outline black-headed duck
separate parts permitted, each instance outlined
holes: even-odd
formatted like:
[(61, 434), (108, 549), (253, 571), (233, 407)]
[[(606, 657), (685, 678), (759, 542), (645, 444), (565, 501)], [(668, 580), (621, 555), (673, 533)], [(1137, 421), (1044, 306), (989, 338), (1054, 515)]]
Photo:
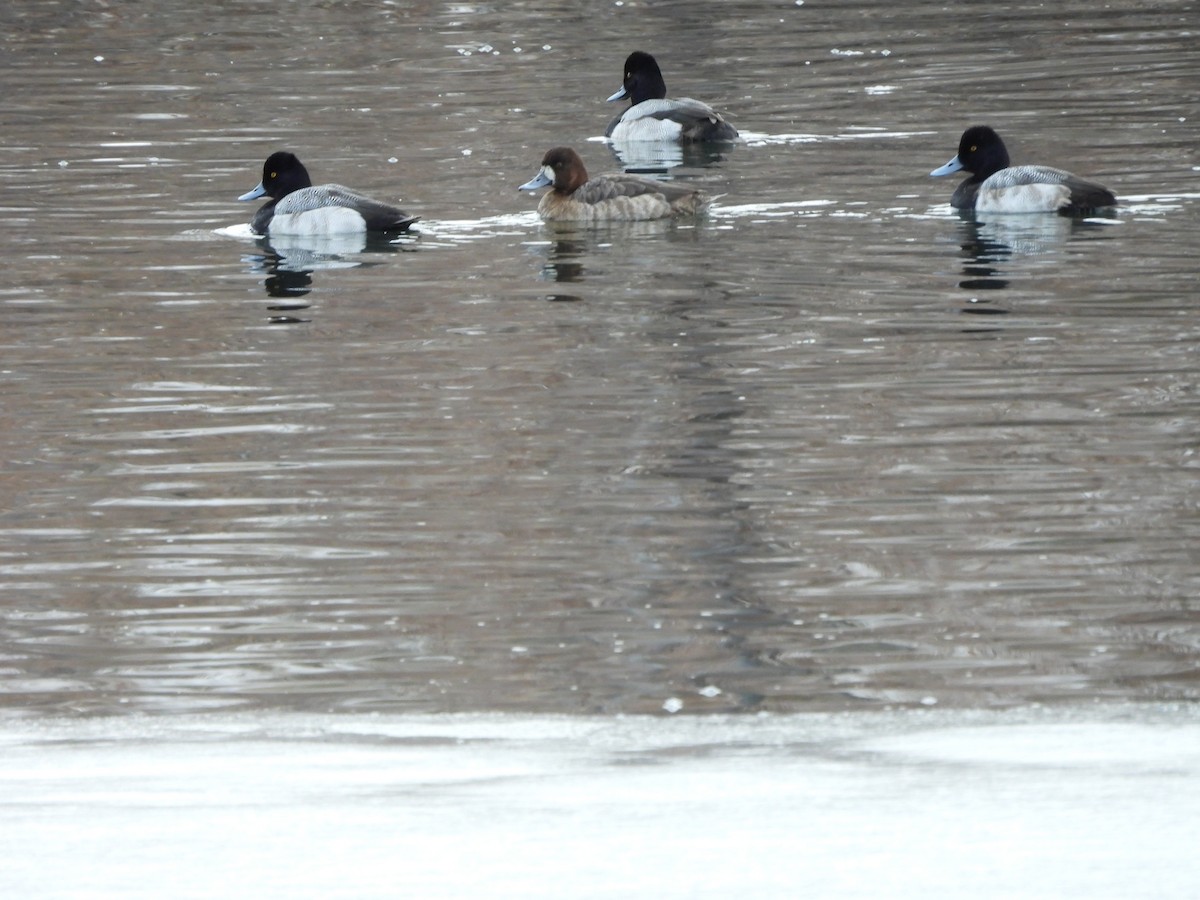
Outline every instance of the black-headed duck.
[(606, 130), (606, 136), (618, 141), (728, 142), (738, 138), (738, 131), (709, 105), (690, 98), (668, 99), (665, 83), (660, 68), (654, 57), (647, 52), (635, 51), (625, 61), (622, 88), (606, 99), (609, 103), (629, 98), (632, 104), (624, 113), (613, 120)]
[(272, 199), (257, 211), (251, 222), (251, 229), (258, 234), (280, 234), (296, 236), (317, 236), (371, 232), (405, 232), (419, 219), (393, 206), (370, 198), (338, 184), (313, 185), (305, 167), (294, 154), (282, 151), (271, 154), (264, 163), (262, 180), (255, 188), (239, 197), (240, 201), (250, 201), (266, 195)]
[(1103, 186), (1059, 169), (1037, 165), (1011, 166), (1007, 150), (999, 135), (989, 126), (972, 126), (962, 134), (956, 156), (929, 174), (935, 178), (962, 170), (972, 174), (955, 189), (950, 202), (954, 208), (990, 213), (1060, 212), (1066, 214), (1077, 214), (1118, 204), (1115, 195)]

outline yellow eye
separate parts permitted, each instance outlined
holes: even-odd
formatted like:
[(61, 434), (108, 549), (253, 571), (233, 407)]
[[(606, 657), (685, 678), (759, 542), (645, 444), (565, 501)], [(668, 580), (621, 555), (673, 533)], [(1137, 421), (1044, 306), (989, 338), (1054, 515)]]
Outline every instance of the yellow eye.
[(277, 177), (277, 173), (275, 172), (271, 172), (269, 178), (273, 179)]
[(976, 145), (972, 145), (969, 150), (969, 152), (973, 153), (977, 151), (977, 147)]

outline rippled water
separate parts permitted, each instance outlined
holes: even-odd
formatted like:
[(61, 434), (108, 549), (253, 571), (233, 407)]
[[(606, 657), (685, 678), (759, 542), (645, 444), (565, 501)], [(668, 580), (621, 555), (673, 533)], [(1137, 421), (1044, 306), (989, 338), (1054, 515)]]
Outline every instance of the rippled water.
[[(1196, 248), (1200, 245), (1196, 12), (1189, 3), (989, 4), (988, 9), (931, 4), (722, 3), (296, 4), (17, 4), (0, 13), (7, 88), (0, 136), (3, 476), (0, 480), (0, 652), (5, 708), (11, 712), (189, 711), (226, 707), (326, 710), (588, 712), (853, 709), (906, 704), (1005, 705), (1036, 701), (1196, 699), (1200, 644)], [(707, 220), (556, 232), (537, 222), (534, 197), (516, 193), (550, 145), (576, 145), (593, 170), (658, 166), (721, 197)], [(1015, 159), (1066, 166), (1113, 187), (1124, 203), (1113, 216), (1082, 221), (1043, 217), (974, 222), (948, 210), (953, 181), (926, 176), (952, 155), (962, 128), (985, 120), (1006, 135)], [(257, 182), (264, 156), (293, 148), (321, 181), (345, 182), (424, 216), (417, 235), (390, 242), (270, 247), (244, 235), (252, 207), (234, 200)], [(728, 112), (746, 139), (717, 153), (662, 154), (601, 143), (625, 53), (638, 46), (659, 55), (671, 93), (697, 95)]]

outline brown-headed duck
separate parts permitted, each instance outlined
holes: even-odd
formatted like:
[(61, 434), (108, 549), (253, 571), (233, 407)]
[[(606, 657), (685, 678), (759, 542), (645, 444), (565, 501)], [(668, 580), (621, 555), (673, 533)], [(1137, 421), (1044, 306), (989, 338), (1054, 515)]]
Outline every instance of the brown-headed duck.
[(558, 147), (545, 152), (538, 175), (517, 189), (529, 191), (548, 186), (553, 187), (539, 201), (538, 212), (543, 220), (594, 223), (642, 221), (700, 214), (710, 201), (701, 191), (687, 186), (624, 174), (607, 175), (590, 178), (582, 160), (572, 148)]

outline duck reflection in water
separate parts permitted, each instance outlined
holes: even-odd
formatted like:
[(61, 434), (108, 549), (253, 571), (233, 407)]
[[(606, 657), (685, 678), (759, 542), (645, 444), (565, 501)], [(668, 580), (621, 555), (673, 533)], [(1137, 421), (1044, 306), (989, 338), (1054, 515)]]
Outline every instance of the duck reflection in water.
[[(960, 245), (963, 258), (963, 275), (968, 276), (958, 283), (959, 287), (969, 291), (1001, 290), (1009, 286), (1009, 280), (1000, 276), (1004, 273), (1000, 265), (1012, 256), (1012, 249), (1006, 244), (981, 233), (979, 222), (970, 217), (963, 222), (964, 235)], [(991, 314), (1008, 312), (985, 301), (980, 305), (969, 306), (963, 311), (976, 314)]]
[(636, 175), (665, 175), (671, 169), (680, 167), (699, 168), (711, 168), (725, 161), (732, 144), (682, 143), (665, 141), (634, 141), (610, 139), (609, 146), (618, 164), (625, 173)]
[(253, 268), (266, 274), (264, 287), (268, 297), (286, 302), (268, 306), (270, 324), (295, 324), (310, 321), (296, 317), (294, 313), (310, 308), (311, 304), (298, 302), (314, 289), (313, 272), (380, 265), (362, 254), (369, 253), (395, 253), (410, 249), (403, 243), (383, 235), (352, 234), (348, 235), (294, 237), (281, 235), (260, 238), (258, 242), (263, 252), (246, 258)]
[(268, 273), (263, 283), (267, 296), (280, 302), (268, 305), (268, 323), (273, 324), (300, 324), (311, 320), (299, 318), (296, 314), (310, 308), (310, 304), (299, 301), (312, 291), (312, 270), (293, 266), (287, 259), (264, 242), (263, 254), (246, 257), (254, 269)]
[(551, 242), (548, 247), (547, 260), (539, 274), (539, 279), (561, 283), (574, 283), (583, 281), (585, 267), (582, 261), (588, 249), (585, 241), (574, 239), (558, 239)]
[[(1014, 260), (1019, 258), (1058, 255), (1069, 241), (1083, 239), (1088, 240), (1104, 238), (1106, 229), (1102, 219), (1082, 219), (1063, 216), (1012, 216), (1000, 215), (982, 218), (969, 210), (960, 213), (960, 247), (965, 278), (958, 283), (959, 288), (973, 292), (1002, 290), (1010, 286)], [(965, 311), (972, 314), (1003, 314), (1008, 311), (976, 297)]]
[[(578, 227), (575, 223), (545, 223), (544, 227), (549, 233), (549, 240), (527, 243), (526, 251), (541, 260), (537, 276), (540, 281), (568, 285), (581, 284), (599, 272), (603, 274), (610, 266), (619, 266), (623, 246), (644, 237), (686, 242), (695, 242), (701, 232), (692, 228), (673, 229), (671, 220), (653, 220), (644, 222), (621, 222), (603, 226)], [(573, 294), (548, 295), (550, 300), (573, 301), (583, 299)]]

